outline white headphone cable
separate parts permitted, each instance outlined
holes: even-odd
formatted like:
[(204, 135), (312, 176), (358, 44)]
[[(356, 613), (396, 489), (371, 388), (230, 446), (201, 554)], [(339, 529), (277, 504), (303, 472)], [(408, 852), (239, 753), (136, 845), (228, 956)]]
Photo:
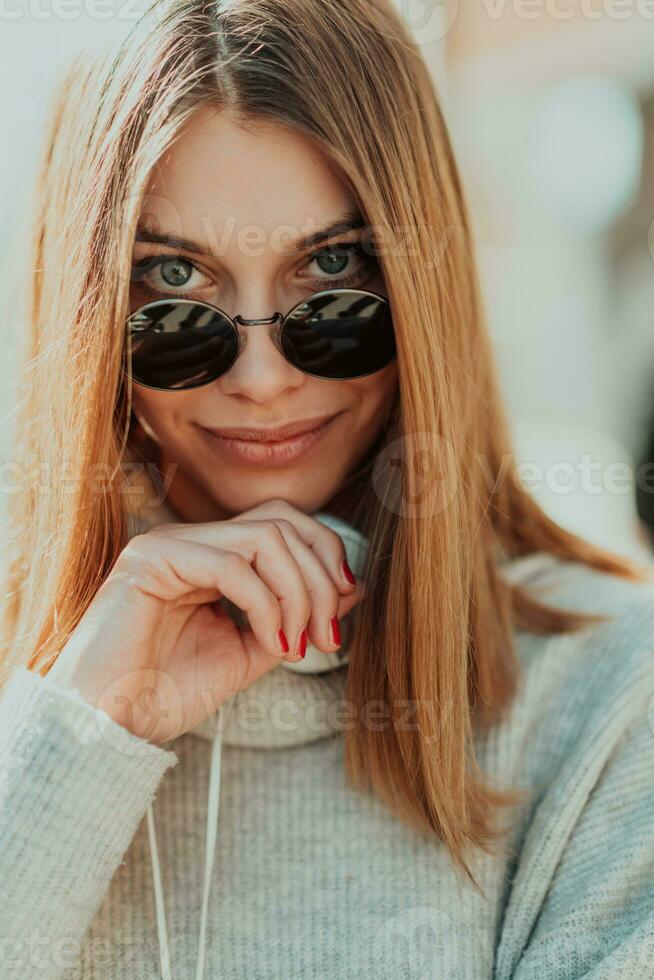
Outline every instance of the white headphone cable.
[[(212, 874), (215, 857), (221, 782), (222, 737), (223, 721), (226, 723), (234, 700), (234, 695), (217, 709), (218, 726), (212, 741), (207, 816), (205, 863), (198, 955), (195, 980), (203, 980), (205, 963), (206, 929)], [(169, 946), (161, 872), (156, 839), (153, 803), (147, 809), (147, 820), (153, 875), (157, 925), (159, 941), (162, 980), (172, 980)]]

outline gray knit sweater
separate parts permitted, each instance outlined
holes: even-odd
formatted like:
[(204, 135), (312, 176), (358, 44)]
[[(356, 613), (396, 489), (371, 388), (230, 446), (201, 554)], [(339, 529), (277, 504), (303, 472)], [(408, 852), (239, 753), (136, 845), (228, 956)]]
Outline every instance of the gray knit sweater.
[[(491, 980), (646, 980), (654, 970), (654, 586), (632, 583), (538, 554), (512, 563), (504, 573), (533, 584), (544, 598), (565, 607), (615, 613), (615, 620), (574, 635), (550, 638), (515, 632), (523, 671), (519, 695), (502, 723), (477, 742), (480, 763), (496, 785), (530, 787), (531, 799), (515, 809), (506, 859), (480, 857), (476, 869), (484, 896), (456, 875), (444, 845), (410, 830), (375, 800), (345, 786), (338, 707), (348, 666), (315, 676), (275, 668), (235, 700), (223, 737), (222, 786), (206, 940), (206, 977), (212, 980)], [(164, 749), (140, 739), (55, 682), (17, 666), (0, 701), (0, 977), (4, 980), (160, 980), (161, 968), (146, 813), (153, 798), (173, 980), (194, 980), (202, 890), (212, 719)]]

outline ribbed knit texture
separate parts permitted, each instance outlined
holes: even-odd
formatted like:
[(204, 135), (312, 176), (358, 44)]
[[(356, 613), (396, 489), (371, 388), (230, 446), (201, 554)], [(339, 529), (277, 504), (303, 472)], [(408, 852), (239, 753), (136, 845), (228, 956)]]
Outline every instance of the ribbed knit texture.
[[(485, 895), (457, 876), (444, 845), (409, 829), (373, 797), (361, 795), (344, 784), (341, 736), (333, 725), (316, 736), (312, 724), (292, 728), (292, 713), (267, 711), (285, 698), (306, 717), (305, 694), (317, 679), (277, 668), (249, 690), (266, 707), (257, 747), (240, 746), (237, 726), (224, 748), (220, 814), (207, 939), (207, 980), (579, 980), (646, 980), (652, 976), (654, 949), (654, 586), (632, 583), (545, 556), (531, 556), (506, 566), (505, 574), (525, 580), (542, 598), (567, 608), (614, 613), (614, 621), (558, 638), (515, 632), (523, 672), (519, 694), (503, 721), (477, 743), (479, 762), (494, 785), (530, 788), (531, 799), (513, 811), (505, 858), (479, 856), (475, 868)], [(0, 977), (4, 980), (157, 980), (160, 976), (153, 887), (145, 813), (153, 794), (174, 980), (194, 980), (202, 884), (211, 721), (164, 749), (142, 741), (57, 683), (18, 667), (0, 701)], [(341, 699), (347, 666), (321, 677), (321, 698)], [(297, 735), (286, 748), (278, 742), (280, 718)]]

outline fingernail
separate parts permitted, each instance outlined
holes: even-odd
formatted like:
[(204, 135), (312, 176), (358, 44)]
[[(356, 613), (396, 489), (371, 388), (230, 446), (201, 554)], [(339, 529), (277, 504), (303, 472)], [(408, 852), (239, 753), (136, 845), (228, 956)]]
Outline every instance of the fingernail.
[(284, 632), (283, 629), (279, 629), (278, 633), (278, 637), (281, 649), (285, 653), (289, 651), (289, 646), (288, 641)]
[(333, 641), (335, 644), (340, 646), (341, 642), (341, 637), (339, 623), (337, 616), (333, 616), (330, 622), (332, 634)]
[(298, 648), (297, 652), (299, 656), (303, 659), (306, 653), (307, 639), (307, 628), (305, 627), (301, 632), (298, 644)]
[(356, 579), (346, 560), (342, 564), (342, 571), (344, 579), (350, 584), (356, 584)]

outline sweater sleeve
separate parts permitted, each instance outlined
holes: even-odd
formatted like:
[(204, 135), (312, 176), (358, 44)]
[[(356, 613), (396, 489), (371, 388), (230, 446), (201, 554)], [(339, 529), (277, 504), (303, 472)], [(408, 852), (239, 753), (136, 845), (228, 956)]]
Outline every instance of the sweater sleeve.
[(651, 977), (654, 952), (654, 699), (650, 696), (639, 716), (631, 721), (615, 745), (569, 837), (527, 945), (513, 975), (516, 980), (647, 980)]
[(166, 770), (177, 763), (177, 755), (134, 735), (77, 693), (21, 666), (14, 669), (0, 700), (0, 971), (3, 980), (56, 980), (77, 961), (85, 932), (98, 909)]

